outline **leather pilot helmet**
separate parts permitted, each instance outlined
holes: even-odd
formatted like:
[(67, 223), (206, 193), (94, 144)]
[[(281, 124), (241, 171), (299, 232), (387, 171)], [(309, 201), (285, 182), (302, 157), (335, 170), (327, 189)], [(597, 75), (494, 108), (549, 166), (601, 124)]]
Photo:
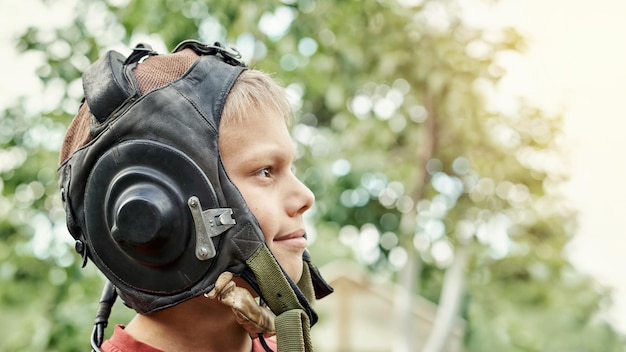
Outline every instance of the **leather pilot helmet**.
[(146, 45), (138, 45), (128, 57), (110, 50), (83, 73), (84, 103), (68, 129), (61, 153), (61, 164), (58, 170), (59, 184), (67, 217), (67, 225), (85, 264), (89, 258), (108, 279), (126, 304), (140, 313), (147, 314), (170, 307), (210, 291), (221, 273), (229, 271), (245, 279), (276, 314), (278, 325), (282, 313), (297, 312), (312, 326), (318, 318), (309, 303), (315, 298), (321, 298), (332, 292), (305, 252), (303, 280), (296, 284), (284, 272), (267, 247), (259, 225), (221, 163), (217, 137), (222, 110), (231, 88), (246, 67), (235, 50), (226, 48), (218, 43), (207, 45), (194, 41), (184, 41), (171, 54), (159, 55)]

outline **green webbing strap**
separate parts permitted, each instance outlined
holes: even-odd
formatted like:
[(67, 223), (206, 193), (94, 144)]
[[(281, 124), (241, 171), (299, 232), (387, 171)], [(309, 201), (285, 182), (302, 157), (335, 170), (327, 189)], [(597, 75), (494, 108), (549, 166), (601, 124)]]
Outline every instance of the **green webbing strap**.
[(305, 261), (303, 264), (303, 270), (301, 278), (297, 285), (300, 289), (308, 301), (311, 303), (315, 302), (315, 292), (313, 286), (310, 270), (309, 264)]
[(308, 315), (302, 310), (293, 309), (285, 312), (277, 316), (275, 320), (277, 344), (278, 348), (278, 352), (313, 351), (313, 348), (310, 336), (310, 325)]
[[(266, 245), (262, 245), (246, 262), (256, 276), (259, 287), (268, 306), (277, 316), (275, 322), (278, 348), (279, 352), (312, 352), (313, 348), (310, 336), (310, 324), (308, 316), (286, 278), (281, 274), (282, 270)], [(305, 264), (307, 274), (310, 279), (308, 268)]]

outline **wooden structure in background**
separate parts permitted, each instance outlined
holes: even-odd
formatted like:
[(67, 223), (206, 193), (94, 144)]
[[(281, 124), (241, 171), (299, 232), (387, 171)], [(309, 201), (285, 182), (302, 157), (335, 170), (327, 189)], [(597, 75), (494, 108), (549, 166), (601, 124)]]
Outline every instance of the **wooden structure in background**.
[[(394, 352), (400, 337), (398, 331), (404, 330), (399, 328), (395, 313), (394, 299), (399, 288), (392, 282), (375, 282), (363, 269), (348, 263), (332, 263), (320, 269), (323, 275), (335, 289), (335, 293), (317, 302), (315, 308), (320, 317), (320, 322), (311, 330), (317, 352)], [(412, 329), (416, 340), (412, 341), (418, 352), (420, 351), (432, 328), (437, 309), (436, 305), (420, 296), (414, 296), (412, 312)], [(459, 318), (443, 352), (461, 352), (465, 321)]]

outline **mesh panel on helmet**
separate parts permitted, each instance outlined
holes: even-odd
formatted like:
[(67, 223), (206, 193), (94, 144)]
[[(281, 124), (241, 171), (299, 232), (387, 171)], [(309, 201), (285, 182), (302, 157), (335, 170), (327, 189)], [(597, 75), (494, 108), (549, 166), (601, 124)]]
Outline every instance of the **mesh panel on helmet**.
[(73, 119), (66, 132), (60, 152), (60, 163), (62, 163), (70, 157), (77, 149), (86, 144), (92, 139), (89, 133), (90, 123), (89, 117), (90, 115), (89, 109), (86, 103), (83, 103), (74, 119)]
[[(135, 68), (134, 72), (139, 88), (141, 96), (171, 82), (183, 75), (189, 68), (199, 57), (192, 49), (186, 49), (179, 52), (172, 54), (149, 56)], [(89, 132), (90, 128), (90, 118), (91, 114), (87, 103), (83, 103), (67, 130), (60, 153), (60, 163), (62, 163), (70, 157), (76, 150), (90, 142), (92, 138)]]
[(138, 65), (134, 72), (136, 78), (139, 86), (141, 95), (145, 94), (150, 91), (169, 83), (183, 75), (187, 70), (199, 56), (192, 49), (187, 49), (173, 54), (151, 56)]

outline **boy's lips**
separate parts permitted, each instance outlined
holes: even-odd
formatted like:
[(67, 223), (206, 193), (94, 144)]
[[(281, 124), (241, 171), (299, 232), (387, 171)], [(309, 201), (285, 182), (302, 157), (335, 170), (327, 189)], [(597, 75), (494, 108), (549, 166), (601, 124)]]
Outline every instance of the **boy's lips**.
[(302, 248), (306, 248), (308, 243), (306, 236), (305, 230), (299, 230), (288, 234), (275, 237), (273, 241), (278, 244), (282, 245), (286, 245), (292, 247)]

